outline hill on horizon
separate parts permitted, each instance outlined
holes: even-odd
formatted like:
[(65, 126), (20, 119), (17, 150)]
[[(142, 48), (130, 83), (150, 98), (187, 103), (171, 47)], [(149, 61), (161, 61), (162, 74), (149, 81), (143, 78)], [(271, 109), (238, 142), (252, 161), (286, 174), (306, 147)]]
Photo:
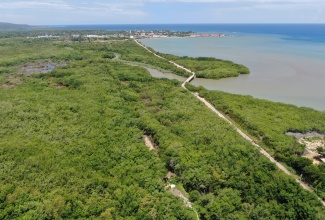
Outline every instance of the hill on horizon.
[(0, 30), (29, 30), (33, 28), (34, 27), (26, 24), (16, 24), (4, 22), (0, 22)]

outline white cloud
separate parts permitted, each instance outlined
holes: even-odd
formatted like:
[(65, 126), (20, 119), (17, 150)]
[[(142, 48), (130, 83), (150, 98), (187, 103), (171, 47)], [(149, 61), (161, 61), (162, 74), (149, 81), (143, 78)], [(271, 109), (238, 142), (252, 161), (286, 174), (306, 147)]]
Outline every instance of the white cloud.
[(16, 15), (18, 14), (7, 12), (9, 13), (1, 13), (0, 16), (0, 21), (6, 21), (14, 23), (26, 23), (21, 21), (33, 21), (34, 18), (32, 16), (28, 15)]
[[(0, 20), (9, 22), (12, 21), (22, 20), (18, 23), (26, 23), (37, 24), (37, 22), (42, 22), (42, 24), (65, 23), (139, 23), (147, 23), (154, 22), (163, 23), (167, 21), (174, 22), (181, 21), (196, 22), (195, 17), (190, 15), (196, 14), (201, 15), (196, 18), (203, 22), (219, 22), (217, 18), (213, 19), (213, 15), (205, 18), (206, 11), (213, 11), (219, 14), (225, 14), (225, 23), (228, 18), (230, 22), (242, 21), (241, 16), (244, 12), (243, 11), (249, 12), (252, 18), (256, 15), (256, 20), (271, 19), (262, 13), (268, 13), (272, 15), (272, 19), (277, 17), (277, 13), (280, 11), (294, 22), (294, 17), (298, 18), (302, 16), (303, 12), (308, 10), (313, 16), (314, 20), (325, 22), (324, 13), (319, 11), (319, 8), (325, 8), (325, 0), (0, 0)], [(170, 14), (175, 17), (166, 17), (165, 14)], [(183, 5), (186, 11), (180, 9)], [(161, 10), (165, 10), (164, 14)]]
[(148, 15), (148, 13), (142, 10), (143, 3), (137, 1), (109, 0), (111, 1), (101, 0), (43, 0), (0, 0), (0, 21), (19, 23), (38, 24), (55, 24), (62, 23), (60, 24), (95, 23), (124, 23), (122, 22), (130, 23), (145, 19)]
[(325, 1), (321, 0), (122, 0), (118, 1), (116, 0), (106, 1), (102, 0), (84, 1), (60, 0), (28, 0), (24, 1), (18, 0), (0, 0), (0, 9), (6, 9), (11, 10), (33, 8), (33, 9), (42, 8), (49, 8), (55, 10), (59, 9), (62, 10), (76, 10), (81, 9), (86, 10), (101, 10), (122, 11), (126, 9), (138, 9), (142, 7), (147, 3), (151, 2), (152, 3), (223, 3), (223, 4), (227, 3), (231, 4), (235, 6), (237, 4), (241, 5), (245, 4), (254, 5), (286, 5), (290, 4), (293, 5), (297, 5), (306, 4), (315, 6), (318, 5), (324, 5)]
[(77, 10), (100, 11), (114, 11), (118, 12), (129, 11), (134, 11), (137, 7), (144, 5), (140, 2), (134, 1), (111, 1), (109, 2), (101, 0), (86, 1), (82, 1), (56, 0), (32, 0), (20, 1), (10, 0), (12, 1), (6, 0), (0, 0), (0, 9), (12, 10), (25, 9), (41, 9), (64, 10)]
[(38, 8), (48, 8), (65, 10), (67, 9), (71, 9), (71, 6), (65, 2), (63, 1), (50, 1), (52, 0), (45, 1), (47, 0), (43, 1), (33, 0), (35, 1), (9, 1), (1, 2), (0, 5), (0, 9), (16, 10), (19, 9)]
[(16, 9), (35, 8), (43, 8), (62, 9), (71, 9), (71, 6), (67, 3), (63, 1), (56, 1), (44, 0), (42, 1), (36, 0), (32, 1), (9, 1), (1, 2), (0, 4), (0, 8), (7, 9)]

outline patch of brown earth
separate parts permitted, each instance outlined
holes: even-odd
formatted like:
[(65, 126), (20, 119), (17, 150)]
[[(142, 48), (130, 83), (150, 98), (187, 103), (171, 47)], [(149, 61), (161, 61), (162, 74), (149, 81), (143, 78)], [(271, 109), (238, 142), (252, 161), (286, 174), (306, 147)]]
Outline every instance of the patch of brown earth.
[(10, 89), (15, 87), (15, 85), (11, 84), (5, 84), (1, 86), (3, 89)]
[(144, 98), (142, 100), (144, 103), (148, 103), (152, 101), (151, 98)]
[(154, 144), (151, 139), (148, 135), (143, 135), (143, 137), (145, 144), (149, 149), (149, 150), (153, 150), (156, 151), (157, 150)]
[(298, 142), (306, 146), (305, 153), (304, 151), (303, 157), (310, 159), (314, 162), (312, 163), (317, 165), (321, 163), (322, 162), (318, 159), (323, 155), (321, 155), (317, 152), (317, 148), (320, 147), (324, 148), (325, 150), (325, 140), (314, 140), (306, 138), (302, 138), (298, 140)]
[(9, 76), (5, 83), (2, 85), (0, 86), (4, 89), (11, 89), (15, 87), (17, 85), (22, 84), (22, 82), (20, 78), (19, 79), (17, 75), (11, 75), (13, 76)]
[(320, 157), (321, 159), (322, 155), (318, 153), (317, 148), (321, 147), (325, 149), (325, 139), (324, 141), (325, 135), (320, 133), (319, 133), (315, 131), (306, 133), (292, 132), (287, 132), (286, 135), (295, 137), (299, 143), (305, 145), (305, 151), (302, 156), (303, 157), (307, 158), (313, 161), (313, 164), (317, 165), (321, 163)]
[(59, 89), (62, 88), (66, 88), (66, 86), (64, 84), (60, 83), (55, 85), (54, 86), (54, 87)]
[(171, 172), (170, 170), (166, 175), (165, 178), (169, 179), (173, 177), (178, 176), (176, 174)]

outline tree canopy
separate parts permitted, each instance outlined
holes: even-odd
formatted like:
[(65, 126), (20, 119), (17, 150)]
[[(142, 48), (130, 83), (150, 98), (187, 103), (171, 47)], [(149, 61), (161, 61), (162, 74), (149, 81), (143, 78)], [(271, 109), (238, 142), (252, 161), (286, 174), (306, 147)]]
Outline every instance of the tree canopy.
[[(285, 175), (266, 159), (253, 146), (238, 135), (232, 126), (218, 118), (188, 92), (182, 89), (178, 81), (152, 78), (146, 69), (111, 58), (111, 54), (121, 54), (121, 59), (143, 62), (173, 71), (172, 67), (164, 62), (156, 60), (131, 41), (97, 42), (66, 42), (17, 39), (0, 40), (0, 92), (0, 219), (196, 219), (196, 214), (179, 199), (165, 189), (166, 184), (163, 179), (168, 171), (177, 174), (169, 182), (180, 185), (188, 194), (201, 219), (324, 219), (324, 210), (315, 195), (301, 188), (294, 179)], [(158, 151), (149, 151), (143, 140), (143, 135), (150, 136)], [(54, 70), (44, 71), (44, 64), (56, 65)], [(220, 93), (226, 99), (228, 94)]]

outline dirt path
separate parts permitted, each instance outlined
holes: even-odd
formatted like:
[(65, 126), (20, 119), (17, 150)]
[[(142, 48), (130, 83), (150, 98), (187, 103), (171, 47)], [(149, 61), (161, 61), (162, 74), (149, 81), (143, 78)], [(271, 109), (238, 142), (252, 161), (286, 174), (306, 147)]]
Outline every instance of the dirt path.
[(183, 199), (185, 206), (186, 206), (192, 209), (195, 213), (198, 220), (199, 220), (199, 216), (196, 210), (192, 205), (192, 204), (186, 196), (179, 190), (178, 190), (174, 184), (169, 184), (165, 187), (170, 190), (170, 191), (173, 195), (181, 198), (182, 199)]
[[(257, 144), (246, 134), (242, 131), (235, 125), (229, 120), (210, 103), (203, 98), (199, 96), (199, 94), (191, 92), (194, 96), (202, 102), (211, 110), (218, 115), (218, 116), (226, 121), (235, 128), (238, 133), (245, 139), (251, 143), (253, 145), (258, 148), (261, 153), (266, 157), (280, 169), (288, 175), (294, 177), (297, 183), (298, 183), (306, 190), (313, 192), (313, 190), (306, 184), (302, 182), (299, 178), (295, 176), (287, 169), (280, 163), (277, 161), (267, 152), (261, 147)], [(184, 70), (191, 74), (193, 74), (181, 85), (185, 90), (189, 91), (186, 87), (186, 83), (188, 83), (194, 79), (195, 77), (195, 73), (188, 69), (172, 61), (168, 61), (171, 63), (175, 65), (175, 66)], [(166, 59), (154, 53), (147, 48), (136, 40), (135, 41), (136, 43), (154, 55), (162, 59)], [(325, 207), (325, 202), (323, 201), (318, 197), (318, 198)]]

